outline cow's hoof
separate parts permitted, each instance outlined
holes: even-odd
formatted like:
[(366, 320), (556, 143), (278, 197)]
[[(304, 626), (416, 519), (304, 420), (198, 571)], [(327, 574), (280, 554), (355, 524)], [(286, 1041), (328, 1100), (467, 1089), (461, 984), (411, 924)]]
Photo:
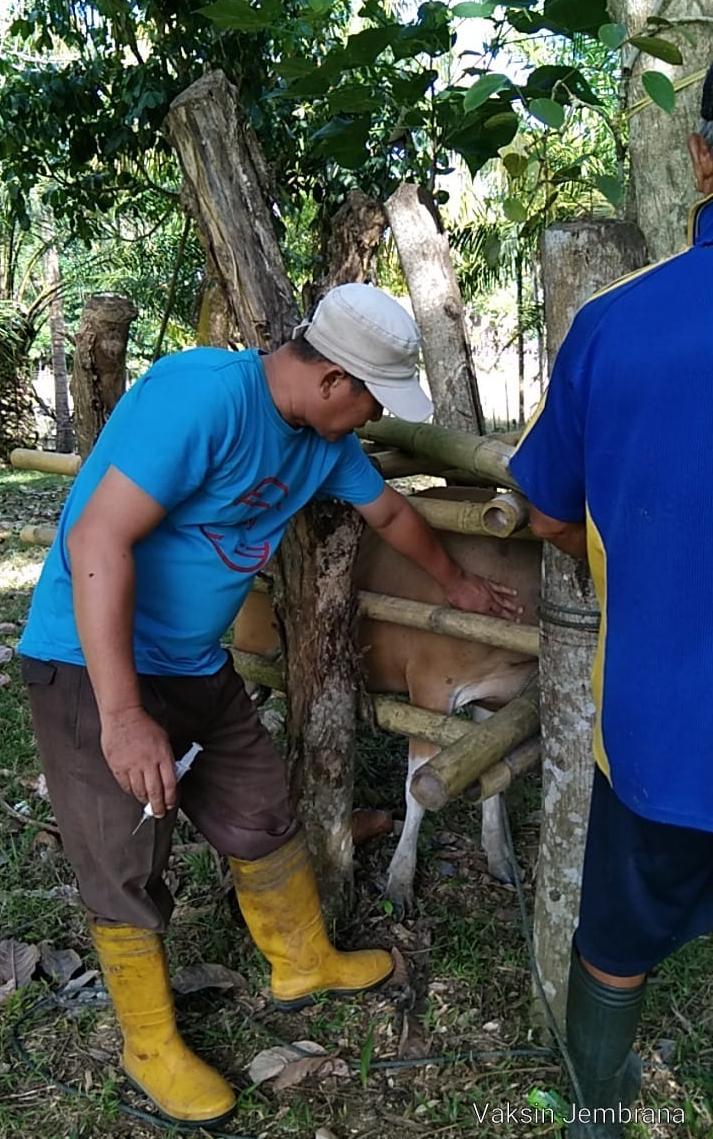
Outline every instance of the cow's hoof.
[(493, 859), (488, 861), (488, 874), (495, 880), (505, 885), (515, 886), (516, 880), (511, 863), (508, 858), (502, 859)]
[(393, 915), (399, 921), (412, 911), (414, 903), (413, 887), (409, 885), (398, 882), (390, 878), (387, 882), (385, 893), (385, 898), (393, 905)]

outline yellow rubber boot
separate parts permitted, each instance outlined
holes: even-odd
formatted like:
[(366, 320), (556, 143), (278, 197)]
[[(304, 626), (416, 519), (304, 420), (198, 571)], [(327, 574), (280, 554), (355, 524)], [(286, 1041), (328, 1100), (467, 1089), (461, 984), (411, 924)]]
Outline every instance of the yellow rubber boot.
[(344, 995), (372, 988), (387, 978), (394, 968), (390, 953), (378, 949), (344, 952), (335, 949), (326, 934), (315, 877), (304, 836), (301, 831), (275, 852), (257, 861), (230, 860), (239, 905), (254, 942), (271, 965), (271, 992), (277, 1006), (284, 1010), (297, 1009), (311, 1003), (314, 994), (325, 991)]
[(227, 1081), (188, 1049), (176, 1028), (173, 1002), (163, 944), (159, 936), (150, 931), (125, 925), (113, 926), (92, 923), (92, 934), (106, 983), (122, 1032), (124, 1041), (123, 1066), (129, 1077), (156, 1105), (164, 1116), (171, 1120), (203, 1127), (218, 1123), (230, 1113), (235, 1105), (235, 1096)]

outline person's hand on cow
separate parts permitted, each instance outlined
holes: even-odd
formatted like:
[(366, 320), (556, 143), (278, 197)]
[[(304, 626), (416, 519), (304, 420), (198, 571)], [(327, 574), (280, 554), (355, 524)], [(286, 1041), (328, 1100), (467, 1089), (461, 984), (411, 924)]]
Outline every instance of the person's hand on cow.
[(517, 591), (503, 585), (462, 570), (454, 583), (445, 589), (446, 598), (450, 605), (461, 610), (518, 621), (522, 615), (523, 609), (519, 603)]
[(102, 716), (101, 746), (108, 765), (117, 782), (127, 794), (131, 794), (142, 803), (150, 802), (154, 816), (161, 817), (175, 807), (177, 800), (174, 758), (168, 736), (161, 726), (140, 706)]

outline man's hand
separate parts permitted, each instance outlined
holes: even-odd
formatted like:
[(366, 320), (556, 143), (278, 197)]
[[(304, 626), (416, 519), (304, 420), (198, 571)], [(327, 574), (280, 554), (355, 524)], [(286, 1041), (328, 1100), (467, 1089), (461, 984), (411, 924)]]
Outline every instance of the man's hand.
[(521, 616), (522, 608), (516, 603), (517, 592), (505, 586), (465, 572), (452, 559), (435, 533), (423, 518), (419, 516), (406, 499), (388, 485), (374, 502), (357, 508), (369, 525), (398, 552), (408, 557), (431, 576), (442, 588), (449, 603), (459, 609), (515, 620)]
[(154, 816), (160, 817), (175, 807), (177, 799), (174, 759), (167, 734), (142, 707), (102, 715), (101, 746), (108, 765), (118, 783), (125, 792), (133, 795), (142, 803), (150, 802)]
[(518, 621), (524, 610), (517, 603), (517, 591), (475, 575), (463, 571), (459, 579), (445, 589), (446, 597), (449, 603), (457, 609)]

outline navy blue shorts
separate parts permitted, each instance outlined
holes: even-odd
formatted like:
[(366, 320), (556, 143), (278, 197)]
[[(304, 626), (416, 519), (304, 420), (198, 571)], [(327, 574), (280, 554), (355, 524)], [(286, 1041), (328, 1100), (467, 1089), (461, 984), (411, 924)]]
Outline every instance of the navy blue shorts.
[(713, 833), (650, 821), (630, 810), (617, 798), (605, 776), (597, 767), (593, 787), (583, 875), (580, 915), (575, 941), (579, 954), (602, 971), (622, 977), (644, 974), (685, 943), (713, 930)]

